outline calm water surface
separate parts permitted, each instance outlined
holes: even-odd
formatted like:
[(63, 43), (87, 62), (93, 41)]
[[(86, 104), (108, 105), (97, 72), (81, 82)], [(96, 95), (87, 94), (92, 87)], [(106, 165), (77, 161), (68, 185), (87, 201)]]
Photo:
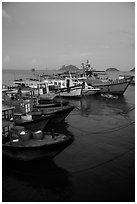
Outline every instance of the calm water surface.
[(73, 135), (75, 139), (73, 143), (57, 156), (52, 163), (47, 163), (44, 161), (37, 163), (32, 163), (28, 165), (20, 163), (12, 163), (9, 161), (3, 159), (2, 201), (23, 202), (47, 201), (58, 202), (64, 201), (73, 202), (79, 202), (83, 201), (96, 202), (122, 202), (130, 202), (135, 200), (135, 129), (134, 125), (135, 117), (135, 86), (129, 86), (124, 95), (124, 96), (117, 99), (106, 99), (100, 96), (83, 97), (82, 99), (69, 101), (76, 107), (60, 126), (55, 127), (56, 131)]

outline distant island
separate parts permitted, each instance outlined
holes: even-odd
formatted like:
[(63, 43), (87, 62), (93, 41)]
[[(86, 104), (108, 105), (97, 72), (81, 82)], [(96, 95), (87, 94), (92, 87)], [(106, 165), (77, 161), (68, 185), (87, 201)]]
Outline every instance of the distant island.
[(107, 68), (106, 71), (120, 71), (118, 69), (114, 68)]
[(63, 71), (69, 71), (71, 72), (75, 71), (79, 71), (79, 68), (75, 67), (77, 66), (72, 65), (68, 65), (66, 66), (64, 65), (58, 70)]
[(135, 66), (134, 68), (129, 71), (131, 72), (135, 72)]

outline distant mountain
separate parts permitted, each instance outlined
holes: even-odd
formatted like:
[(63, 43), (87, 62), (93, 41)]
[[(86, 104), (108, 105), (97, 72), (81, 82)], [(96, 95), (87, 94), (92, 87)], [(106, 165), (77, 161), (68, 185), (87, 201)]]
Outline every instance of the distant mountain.
[(58, 70), (63, 71), (71, 71), (69, 72), (75, 71), (79, 71), (79, 68), (75, 67), (77, 66), (72, 65), (68, 65), (66, 66), (64, 65)]
[(135, 72), (135, 66), (134, 68), (129, 71), (131, 72)]
[(106, 71), (120, 71), (118, 69), (114, 68), (107, 68)]

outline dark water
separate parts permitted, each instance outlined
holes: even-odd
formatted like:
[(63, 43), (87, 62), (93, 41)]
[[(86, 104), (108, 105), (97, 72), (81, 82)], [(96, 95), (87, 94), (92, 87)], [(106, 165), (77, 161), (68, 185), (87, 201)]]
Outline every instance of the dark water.
[(40, 201), (45, 202), (49, 201), (56, 202), (87, 202), (133, 202), (135, 199), (135, 128), (134, 124), (135, 118), (135, 86), (129, 86), (124, 95), (124, 96), (117, 99), (106, 99), (100, 96), (83, 97), (82, 99), (69, 101), (76, 107), (60, 126), (55, 127), (56, 131), (73, 135), (75, 139), (73, 143), (56, 157), (53, 162), (49, 163), (42, 161), (38, 163), (32, 163), (28, 165), (20, 163), (15, 163), (8, 161), (3, 158), (2, 175), (2, 198), (3, 202), (7, 201), (16, 202), (30, 202)]

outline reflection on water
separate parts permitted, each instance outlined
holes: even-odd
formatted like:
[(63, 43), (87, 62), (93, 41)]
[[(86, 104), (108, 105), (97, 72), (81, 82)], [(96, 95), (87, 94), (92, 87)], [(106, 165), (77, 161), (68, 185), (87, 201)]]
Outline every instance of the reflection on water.
[[(27, 191), (32, 193), (33, 197), (30, 201), (35, 201), (35, 199), (39, 198), (39, 201), (43, 201), (43, 198), (46, 202), (47, 191), (51, 191), (53, 196), (53, 197), (47, 199), (52, 201), (55, 200), (54, 196), (57, 197), (56, 200), (58, 200), (58, 194), (60, 194), (60, 198), (61, 196), (64, 201), (64, 199), (69, 199), (65, 192), (69, 192), (69, 172), (66, 170), (58, 166), (52, 161), (48, 162), (43, 160), (42, 161), (32, 162), (27, 163), (23, 162), (12, 161), (4, 158), (3, 161), (3, 189), (6, 188), (6, 178), (8, 178), (8, 181), (11, 180), (8, 187), (7, 187), (11, 192), (7, 194), (7, 193), (8, 192), (3, 190), (3, 201), (17, 201), (19, 202), (23, 200), (22, 195)], [(40, 199), (39, 196), (39, 191), (45, 194), (44, 196), (40, 196)], [(24, 194), (25, 201), (29, 201), (29, 197), (28, 199)], [(21, 189), (25, 187), (25, 192)], [(38, 190), (36, 194), (34, 192)], [(65, 198), (64, 198), (63, 194), (65, 194)], [(13, 196), (16, 194), (16, 197)]]
[(47, 132), (52, 130), (53, 128), (55, 131), (55, 132), (63, 134), (72, 136), (74, 139), (74, 134), (69, 130), (68, 129), (69, 125), (67, 121), (62, 121), (61, 123), (53, 124), (55, 125), (50, 124), (50, 126), (45, 128), (44, 131), (46, 132), (47, 130)]
[(123, 96), (121, 96), (117, 99), (108, 99), (103, 97), (99, 95), (93, 95), (95, 96), (81, 98), (81, 99), (76, 101), (76, 100), (72, 102), (79, 111), (81, 111), (81, 115), (84, 116), (95, 115), (102, 116), (107, 114), (108, 115), (115, 114), (119, 114), (123, 113), (128, 114), (128, 112), (131, 107), (126, 101), (125, 97)]

